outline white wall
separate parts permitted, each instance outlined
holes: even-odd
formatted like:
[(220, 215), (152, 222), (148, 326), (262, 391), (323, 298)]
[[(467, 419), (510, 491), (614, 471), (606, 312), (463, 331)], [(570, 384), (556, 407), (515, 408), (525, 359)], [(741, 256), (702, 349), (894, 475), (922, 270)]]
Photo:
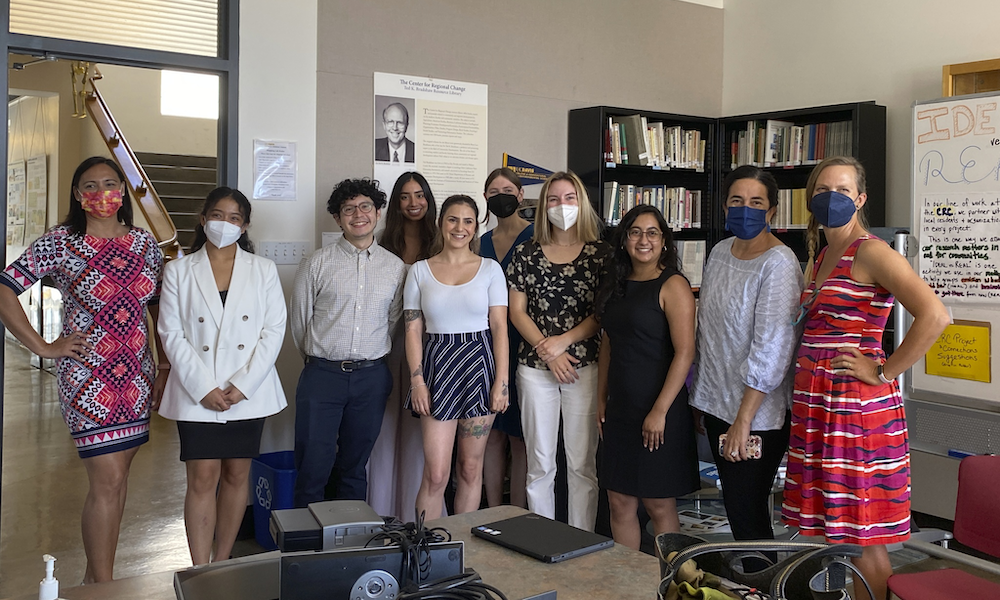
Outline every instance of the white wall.
[(941, 97), (942, 65), (1000, 57), (995, 28), (1000, 19), (1000, 3), (995, 0), (965, 0), (949, 3), (927, 0), (852, 0), (820, 1), (784, 0), (726, 0), (724, 12), (723, 115), (779, 110), (845, 102), (872, 100), (887, 106), (887, 225), (910, 225), (910, 201), (911, 103)]
[[(285, 0), (280, 5), (266, 0), (240, 0), (239, 186), (250, 198), (253, 187), (252, 152), (254, 138), (297, 142), (297, 200), (290, 202), (254, 201), (250, 234), (254, 241), (315, 241), (316, 173), (316, 126), (317, 104), (316, 82), (317, 32), (316, 28), (317, 0)], [(269, 419), (262, 446), (262, 452), (292, 449), (294, 439), (293, 429), (294, 409), (292, 405), (277, 418)], [(290, 405), (294, 404), (294, 392), (303, 361), (292, 344), (290, 335), (286, 335), (284, 347), (278, 361), (278, 368)], [(279, 276), (287, 299), (290, 294), (296, 266), (278, 266)]]

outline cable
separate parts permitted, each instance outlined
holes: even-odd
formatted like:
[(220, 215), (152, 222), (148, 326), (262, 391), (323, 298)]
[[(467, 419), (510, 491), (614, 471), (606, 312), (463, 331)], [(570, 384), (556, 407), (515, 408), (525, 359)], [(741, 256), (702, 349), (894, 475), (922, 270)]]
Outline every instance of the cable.
[(480, 576), (474, 570), (470, 569), (465, 573), (418, 585), (410, 585), (402, 588), (397, 600), (509, 600), (499, 589), (483, 582)]
[(373, 542), (389, 540), (390, 545), (398, 546), (403, 554), (401, 571), (403, 579), (400, 583), (401, 588), (412, 582), (417, 585), (429, 577), (431, 569), (431, 556), (429, 544), (452, 541), (451, 535), (447, 529), (440, 527), (429, 529), (424, 528), (425, 513), (421, 512), (416, 523), (408, 523), (404, 524), (396, 520), (382, 526), (382, 532), (375, 535), (366, 543), (366, 547), (371, 546)]

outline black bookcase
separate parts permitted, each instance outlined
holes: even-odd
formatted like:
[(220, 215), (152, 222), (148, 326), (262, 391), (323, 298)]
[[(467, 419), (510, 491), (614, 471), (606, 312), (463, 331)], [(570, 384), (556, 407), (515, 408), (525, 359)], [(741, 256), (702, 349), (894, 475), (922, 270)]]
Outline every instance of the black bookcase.
[[(885, 223), (886, 181), (886, 107), (869, 102), (863, 102), (727, 117), (718, 120), (716, 145), (719, 150), (717, 189), (721, 190), (723, 180), (731, 170), (730, 156), (733, 133), (745, 129), (750, 121), (764, 122), (771, 120), (790, 122), (799, 126), (823, 123), (849, 122), (851, 135), (850, 155), (858, 159), (865, 168), (867, 177), (867, 217), (870, 227), (882, 227)], [(798, 165), (762, 167), (774, 175), (780, 189), (805, 188), (809, 175), (818, 161)], [(801, 229), (777, 229), (773, 232), (796, 253), (800, 261), (806, 261), (805, 231)], [(721, 198), (715, 198), (715, 206), (721, 206)]]
[[(604, 215), (604, 185), (611, 181), (639, 186), (665, 185), (669, 187), (681, 187), (702, 192), (701, 227), (684, 229), (674, 232), (675, 239), (710, 239), (709, 233), (721, 226), (720, 216), (709, 210), (717, 182), (717, 119), (657, 112), (601, 106), (569, 110), (567, 166), (578, 175), (586, 186), (589, 197), (599, 215)], [(687, 130), (698, 130), (706, 144), (704, 168), (700, 170), (685, 168), (658, 168), (647, 166), (616, 164), (605, 160), (605, 146), (609, 117), (636, 115), (646, 117), (649, 122), (661, 122), (666, 126), (678, 125)]]
[[(676, 239), (705, 239), (709, 249), (726, 235), (722, 214), (721, 184), (731, 169), (730, 152), (733, 131), (745, 130), (748, 122), (774, 120), (790, 122), (798, 126), (849, 121), (851, 134), (850, 154), (861, 161), (867, 171), (867, 218), (872, 227), (884, 226), (886, 191), (886, 108), (869, 101), (719, 118), (709, 118), (603, 106), (575, 109), (569, 111), (567, 166), (583, 179), (591, 200), (600, 215), (605, 215), (603, 203), (604, 183), (611, 181), (639, 186), (654, 185), (678, 186), (702, 191), (702, 227), (698, 229), (683, 229), (673, 234)], [(704, 170), (699, 172), (692, 169), (657, 169), (649, 166), (617, 165), (606, 161), (605, 142), (609, 116), (643, 115), (648, 121), (681, 126), (686, 129), (698, 129), (707, 142)], [(815, 163), (789, 166), (762, 167), (773, 173), (781, 189), (804, 188)], [(802, 262), (806, 260), (805, 232), (801, 229), (774, 230), (778, 236), (794, 250)]]

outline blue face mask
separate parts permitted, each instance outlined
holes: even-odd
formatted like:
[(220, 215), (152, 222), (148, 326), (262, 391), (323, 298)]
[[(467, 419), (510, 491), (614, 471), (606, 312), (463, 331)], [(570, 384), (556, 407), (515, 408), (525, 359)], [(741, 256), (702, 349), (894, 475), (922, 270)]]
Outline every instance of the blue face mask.
[(763, 209), (755, 208), (744, 206), (734, 206), (728, 208), (726, 218), (726, 230), (734, 233), (739, 239), (746, 240), (753, 239), (768, 227), (767, 220), (767, 211)]
[(854, 200), (848, 196), (835, 191), (827, 191), (814, 196), (811, 200), (809, 208), (819, 223), (825, 227), (834, 228), (843, 226), (850, 222), (851, 218), (857, 211)]

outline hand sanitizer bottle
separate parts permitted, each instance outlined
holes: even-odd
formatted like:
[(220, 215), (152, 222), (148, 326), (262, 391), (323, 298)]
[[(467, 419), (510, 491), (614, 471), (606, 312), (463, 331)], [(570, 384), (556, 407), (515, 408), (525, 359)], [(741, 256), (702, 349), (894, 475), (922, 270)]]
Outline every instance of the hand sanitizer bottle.
[(39, 600), (58, 600), (59, 590), (59, 585), (58, 581), (54, 576), (54, 563), (56, 559), (49, 554), (45, 554), (42, 559), (46, 564), (46, 575), (39, 585)]

